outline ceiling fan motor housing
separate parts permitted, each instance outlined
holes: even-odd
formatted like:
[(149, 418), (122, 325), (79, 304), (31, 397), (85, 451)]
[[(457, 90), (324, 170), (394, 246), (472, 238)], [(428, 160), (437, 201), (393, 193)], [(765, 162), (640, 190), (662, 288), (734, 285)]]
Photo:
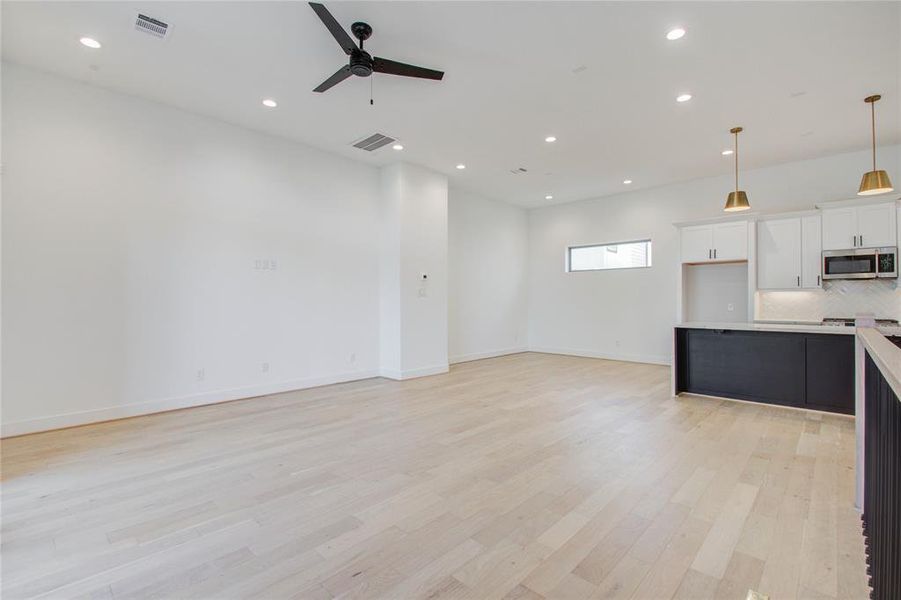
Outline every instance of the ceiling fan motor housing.
[(363, 50), (357, 49), (351, 53), (349, 64), (349, 68), (354, 75), (362, 77), (367, 77), (371, 75), (373, 70), (373, 60), (370, 54)]

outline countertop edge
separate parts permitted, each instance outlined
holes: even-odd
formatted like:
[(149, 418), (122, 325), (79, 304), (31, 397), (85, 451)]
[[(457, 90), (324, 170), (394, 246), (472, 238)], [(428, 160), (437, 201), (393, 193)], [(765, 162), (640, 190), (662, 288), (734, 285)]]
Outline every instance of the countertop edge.
[(857, 336), (861, 341), (869, 354), (896, 395), (901, 399), (901, 350), (891, 342), (877, 329), (866, 327), (857, 328)]
[(812, 325), (781, 324), (759, 323), (727, 322), (702, 322), (687, 322), (675, 324), (674, 328), (690, 329), (730, 330), (743, 331), (770, 332), (804, 333), (834, 335), (854, 335), (855, 327)]

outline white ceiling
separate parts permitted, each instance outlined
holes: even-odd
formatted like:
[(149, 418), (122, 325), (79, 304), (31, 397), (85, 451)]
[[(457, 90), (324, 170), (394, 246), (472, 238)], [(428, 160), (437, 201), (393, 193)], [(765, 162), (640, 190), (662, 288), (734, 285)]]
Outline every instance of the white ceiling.
[[(326, 2), (343, 26), (360, 19), (373, 25), (374, 34), (365, 47), (375, 55), (447, 71), (443, 83), (375, 75), (375, 106), (369, 106), (369, 80), (352, 78), (322, 95), (310, 91), (347, 60), (306, 2), (14, 2), (2, 3), (2, 58), (62, 74), (295, 140), (378, 165), (404, 159), (446, 173), (455, 185), (525, 206), (546, 205), (545, 194), (553, 194), (555, 203), (622, 192), (627, 177), (635, 189), (731, 172), (731, 159), (719, 153), (732, 144), (728, 128), (742, 124), (742, 167), (749, 168), (865, 148), (869, 145), (869, 113), (862, 99), (875, 91), (884, 94), (877, 116), (881, 144), (901, 142), (901, 2), (658, 2)], [(370, 155), (348, 145), (374, 130), (398, 137), (407, 148), (401, 153), (386, 148)], [(133, 23), (138, 11), (171, 23), (171, 36), (163, 41), (134, 30)], [(669, 43), (664, 34), (675, 24), (688, 29), (684, 39)], [(104, 44), (99, 51), (79, 45), (79, 36), (92, 36)], [(266, 96), (278, 99), (278, 109), (264, 109), (259, 102)], [(674, 97), (687, 90), (695, 98), (679, 105)], [(509, 173), (521, 165), (529, 170), (524, 176)], [(542, 141), (551, 133), (559, 138), (554, 145)]]

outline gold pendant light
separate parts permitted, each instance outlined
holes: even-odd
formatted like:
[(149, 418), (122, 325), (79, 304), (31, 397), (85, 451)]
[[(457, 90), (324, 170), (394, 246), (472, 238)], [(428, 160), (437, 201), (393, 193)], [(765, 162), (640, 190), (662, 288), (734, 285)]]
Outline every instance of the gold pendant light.
[(874, 195), (894, 191), (889, 176), (885, 170), (877, 170), (876, 165), (876, 144), (875, 121), (875, 102), (881, 99), (881, 95), (872, 95), (863, 100), (871, 106), (871, 124), (872, 142), (873, 170), (866, 172), (863, 176), (859, 188), (858, 195)]
[(751, 209), (746, 192), (738, 190), (738, 134), (744, 129), (741, 127), (734, 127), (729, 132), (735, 135), (734, 148), (735, 178), (735, 191), (729, 193), (723, 210), (727, 212), (736, 212)]

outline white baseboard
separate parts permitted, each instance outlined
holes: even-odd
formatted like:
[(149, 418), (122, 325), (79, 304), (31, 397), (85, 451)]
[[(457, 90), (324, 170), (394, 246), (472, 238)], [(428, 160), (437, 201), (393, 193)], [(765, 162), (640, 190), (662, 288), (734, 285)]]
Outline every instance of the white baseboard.
[(533, 347), (528, 350), (532, 352), (565, 355), (619, 361), (671, 366), (671, 358), (667, 356), (655, 355), (641, 355), (618, 353), (606, 353), (589, 350), (580, 350), (559, 348), (543, 347)]
[(411, 379), (433, 375), (447, 373), (450, 367), (446, 364), (402, 371), (387, 369), (383, 369), (378, 373), (382, 377), (395, 380), (404, 380)]
[(116, 406), (12, 422), (3, 424), (0, 434), (3, 438), (106, 421), (151, 414), (236, 400), (317, 387), (333, 384), (372, 378), (380, 374), (375, 370), (349, 372), (325, 376), (205, 392), (178, 397), (125, 404)]
[(514, 354), (528, 352), (528, 348), (524, 347), (519, 347), (513, 348), (483, 352), (458, 355), (449, 357), (449, 363), (454, 364), (497, 357)]

